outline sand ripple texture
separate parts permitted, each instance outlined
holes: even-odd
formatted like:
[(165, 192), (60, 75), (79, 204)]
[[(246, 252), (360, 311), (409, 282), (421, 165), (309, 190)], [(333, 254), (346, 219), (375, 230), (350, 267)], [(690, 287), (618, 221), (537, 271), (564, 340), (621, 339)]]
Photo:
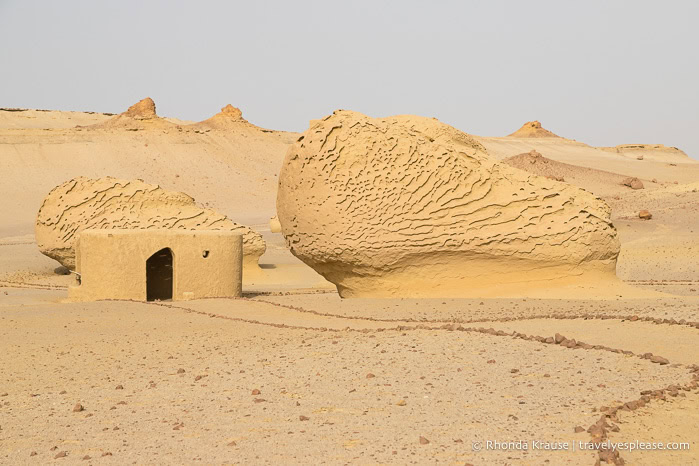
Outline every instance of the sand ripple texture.
[(59, 185), (46, 196), (38, 213), (36, 224), (36, 240), (41, 252), (72, 270), (75, 266), (75, 252), (73, 247), (78, 234), (85, 229), (173, 229), (196, 230), (228, 230), (243, 233), (244, 265), (245, 270), (258, 268), (258, 259), (265, 251), (265, 243), (261, 235), (246, 226), (238, 224), (212, 209), (199, 207), (192, 197), (180, 192), (168, 191), (140, 180), (129, 181), (108, 177), (95, 179), (79, 177)]
[(619, 249), (616, 230), (610, 221), (610, 209), (604, 201), (581, 189), (521, 171), (497, 162), (474, 138), (434, 119), (406, 115), (376, 119), (352, 111), (340, 111), (314, 122), (289, 150), (281, 171), (277, 203), (278, 214), (284, 236), (292, 253), (336, 285), (342, 297), (423, 296), (473, 296), (491, 287), (501, 290), (613, 278)]

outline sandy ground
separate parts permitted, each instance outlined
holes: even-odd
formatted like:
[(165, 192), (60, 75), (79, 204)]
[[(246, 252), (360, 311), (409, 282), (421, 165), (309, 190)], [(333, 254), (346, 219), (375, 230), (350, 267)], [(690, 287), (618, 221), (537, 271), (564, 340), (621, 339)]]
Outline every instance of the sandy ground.
[[(699, 391), (694, 387), (699, 349), (699, 164), (669, 149), (630, 150), (603, 149), (560, 138), (479, 138), (500, 159), (535, 150), (552, 160), (613, 173), (601, 176), (584, 169), (570, 178), (610, 203), (623, 248), (616, 271), (628, 291), (613, 296), (548, 297), (495, 299), (340, 299), (331, 285), (289, 253), (280, 234), (271, 233), (266, 220), (274, 214), (276, 177), (284, 152), (295, 135), (244, 129), (224, 132), (83, 130), (72, 127), (106, 122), (110, 115), (29, 110), (25, 112), (0, 111), (0, 166), (7, 182), (0, 185), (0, 216), (0, 462), (4, 464), (64, 463), (145, 464), (181, 463), (228, 464), (595, 464), (598, 448), (579, 449), (593, 438), (586, 430), (605, 413), (648, 395), (649, 402), (611, 414), (606, 434), (611, 441), (690, 442), (689, 451), (621, 451), (627, 464), (699, 464)], [(74, 280), (58, 263), (38, 253), (32, 231), (38, 203), (53, 186), (76, 175), (136, 177), (187, 193), (261, 232), (267, 243), (260, 276), (246, 285), (244, 298), (164, 303), (119, 302), (67, 303), (66, 288)], [(529, 442), (529, 450), (487, 449), (487, 440)], [(576, 450), (531, 449), (532, 441), (574, 443)], [(616, 183), (620, 176), (639, 176), (646, 188), (635, 191)], [(573, 347), (540, 341), (558, 334), (578, 343)], [(640, 208), (654, 213), (651, 221), (637, 219)], [(666, 359), (653, 362), (646, 353)]]

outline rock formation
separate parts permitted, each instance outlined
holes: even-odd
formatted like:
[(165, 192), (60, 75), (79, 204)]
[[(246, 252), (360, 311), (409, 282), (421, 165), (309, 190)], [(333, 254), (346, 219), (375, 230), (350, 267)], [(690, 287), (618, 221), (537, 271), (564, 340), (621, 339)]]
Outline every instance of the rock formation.
[(249, 123), (242, 115), (242, 111), (239, 109), (229, 104), (222, 108), (220, 112), (208, 119), (198, 123), (194, 126), (206, 127), (212, 129), (227, 129), (233, 126), (236, 127), (256, 127)]
[(280, 223), (277, 215), (273, 216), (275, 217), (270, 218), (269, 224), (270, 228), (271, 233), (281, 233), (281, 225)]
[(73, 246), (78, 234), (84, 229), (172, 229), (195, 230), (223, 230), (236, 231), (243, 234), (244, 272), (254, 272), (259, 269), (258, 259), (265, 251), (265, 244), (260, 234), (243, 225), (236, 224), (225, 216), (211, 209), (199, 207), (191, 197), (183, 193), (164, 190), (159, 186), (146, 183), (141, 180), (130, 181), (107, 177), (96, 179), (78, 177), (56, 187), (45, 198), (38, 212), (35, 230), (37, 244), (42, 253), (56, 260), (69, 269), (75, 269), (75, 252)]
[(528, 138), (538, 138), (551, 137), (558, 138), (560, 137), (548, 130), (544, 129), (539, 121), (532, 121), (526, 123), (519, 129), (513, 133), (509, 135), (509, 137)]
[(355, 112), (339, 111), (314, 123), (287, 152), (280, 176), (276, 210), (290, 251), (336, 285), (342, 297), (427, 296), (477, 296), (489, 288), (519, 290), (547, 283), (568, 284), (613, 277), (620, 246), (607, 204), (586, 191), (514, 169), (491, 158), (480, 144), (468, 135), (433, 119), (411, 116), (374, 119)]
[(164, 118), (159, 117), (156, 112), (156, 107), (154, 102), (150, 97), (146, 97), (130, 107), (124, 112), (104, 122), (84, 127), (90, 129), (121, 129), (135, 131), (149, 129), (168, 129), (175, 128), (178, 126)]
[(150, 97), (146, 97), (137, 103), (128, 108), (126, 112), (123, 113), (123, 115), (136, 119), (142, 120), (155, 118), (157, 117), (155, 103)]
[(621, 184), (625, 186), (629, 187), (635, 190), (642, 189), (644, 189), (644, 185), (643, 185), (642, 181), (635, 177), (627, 177), (627, 178), (623, 180)]

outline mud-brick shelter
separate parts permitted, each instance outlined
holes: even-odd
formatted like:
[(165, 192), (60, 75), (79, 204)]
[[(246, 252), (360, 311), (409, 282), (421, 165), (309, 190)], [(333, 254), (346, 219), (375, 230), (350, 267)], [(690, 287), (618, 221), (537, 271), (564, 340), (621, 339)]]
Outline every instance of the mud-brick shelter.
[(69, 300), (88, 301), (104, 299), (119, 299), (148, 301), (163, 300), (184, 300), (217, 297), (239, 297), (242, 292), (242, 237), (240, 233), (212, 230), (107, 230), (89, 229), (81, 232), (75, 245), (76, 259), (77, 285), (69, 287)]

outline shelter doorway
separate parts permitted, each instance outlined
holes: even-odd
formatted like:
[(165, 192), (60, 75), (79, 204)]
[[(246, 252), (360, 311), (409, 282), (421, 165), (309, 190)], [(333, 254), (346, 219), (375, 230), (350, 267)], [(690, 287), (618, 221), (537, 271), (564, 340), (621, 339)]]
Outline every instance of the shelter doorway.
[(171, 300), (173, 296), (173, 255), (170, 248), (164, 248), (153, 254), (146, 262), (146, 273), (147, 301), (162, 300)]

